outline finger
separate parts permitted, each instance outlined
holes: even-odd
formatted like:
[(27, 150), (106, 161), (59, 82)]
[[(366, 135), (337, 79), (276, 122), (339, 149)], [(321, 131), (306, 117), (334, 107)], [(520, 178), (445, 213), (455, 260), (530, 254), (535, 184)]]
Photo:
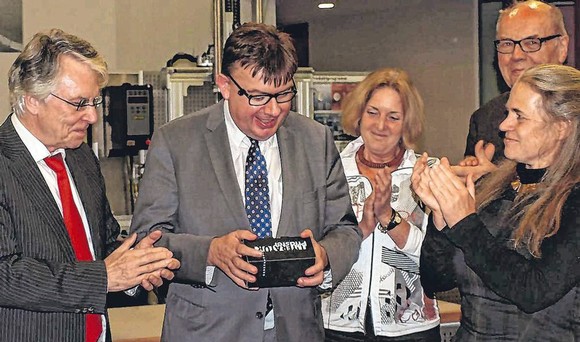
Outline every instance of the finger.
[[(438, 165), (431, 170), (430, 175), (429, 188), (434, 195), (436, 195), (437, 200), (439, 202), (445, 198), (450, 196), (450, 190), (449, 188), (453, 186), (447, 182), (447, 177), (443, 173), (441, 165)], [(439, 193), (439, 198), (437, 195)]]
[(168, 264), (167, 268), (170, 270), (176, 270), (180, 268), (181, 266), (180, 262), (179, 260), (174, 258), (174, 260), (173, 258), (169, 264)]
[(238, 241), (246, 240), (251, 241), (253, 241), (257, 239), (257, 235), (250, 231), (251, 230), (247, 230), (241, 229), (243, 230), (237, 230), (226, 235), (228, 235), (232, 234)]
[(232, 266), (233, 264), (232, 270), (237, 269), (235, 270), (239, 270), (244, 273), (249, 273), (254, 275), (258, 273), (258, 268), (245, 260), (245, 259), (238, 257), (232, 259)]
[[(230, 279), (240, 287), (247, 289), (246, 281), (240, 278), (233, 274), (230, 270), (221, 268), (219, 269), (222, 269)], [(255, 282), (255, 277), (254, 279), (249, 281), (250, 282)]]
[(138, 249), (145, 248), (153, 247), (154, 243), (158, 241), (162, 234), (163, 233), (159, 230), (154, 230), (156, 231), (153, 231), (140, 241), (140, 242), (134, 247)]
[(440, 165), (441, 165), (445, 166), (450, 167), (450, 163), (447, 157), (442, 157), (440, 161)]
[(233, 264), (232, 264), (228, 266), (228, 270), (232, 277), (230, 278), (235, 279), (237, 279), (244, 283), (248, 282), (252, 283), (256, 281), (256, 276), (253, 274), (257, 273), (257, 268), (253, 267), (255, 266), (249, 265), (255, 270), (252, 274), (250, 271), (246, 271), (237, 267)]
[(133, 273), (140, 275), (144, 274), (149, 273), (157, 272), (163, 269), (166, 269), (168, 264), (171, 262), (171, 259), (167, 260), (164, 260), (153, 262), (146, 264), (140, 266), (131, 270), (127, 270), (128, 275), (129, 274)]
[(300, 277), (297, 281), (297, 286), (302, 287), (314, 287), (319, 285), (322, 284), (324, 278), (323, 277), (323, 272), (319, 272), (313, 276), (307, 277)]
[(168, 280), (172, 280), (173, 279), (175, 275), (174, 272), (173, 272), (168, 269), (162, 269), (160, 272), (160, 277)]
[(466, 186), (469, 193), (474, 200), (475, 198), (475, 187), (472, 174), (469, 174), (467, 177), (466, 182)]
[(147, 279), (148, 278), (145, 278), (141, 280), (140, 284), (144, 289), (148, 291), (152, 291), (154, 288), (153, 284), (150, 283)]
[(304, 229), (300, 234), (300, 237), (304, 238), (308, 238), (308, 237), (312, 239), (313, 239), (313, 235), (311, 230), (307, 228), (308, 229)]
[(449, 166), (444, 166), (440, 168), (440, 169), (448, 182), (456, 189), (463, 190), (465, 189), (465, 185), (463, 181), (463, 180), (456, 176)]
[(137, 236), (137, 234), (135, 233), (133, 233), (123, 241), (123, 242), (115, 251), (115, 252), (120, 253), (122, 253), (131, 249), (136, 240)]
[(159, 287), (163, 285), (163, 281), (160, 275), (159, 276), (154, 274), (149, 274), (146, 279), (153, 287)]
[(240, 244), (235, 250), (237, 255), (242, 256), (250, 256), (256, 258), (261, 258), (263, 254), (263, 252), (257, 249), (247, 246), (243, 244)]
[(485, 147), (484, 151), (484, 155), (487, 161), (491, 162), (491, 161), (493, 158), (495, 151), (495, 147), (492, 143), (488, 143)]

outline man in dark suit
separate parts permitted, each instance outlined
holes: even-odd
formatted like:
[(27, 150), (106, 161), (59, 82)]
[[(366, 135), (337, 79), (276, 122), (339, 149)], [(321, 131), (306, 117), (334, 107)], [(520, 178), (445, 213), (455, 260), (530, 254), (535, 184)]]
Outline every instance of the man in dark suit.
[[(517, 2), (500, 12), (498, 19), (495, 45), (497, 53), (499, 69), (504, 80), (510, 88), (524, 71), (533, 66), (545, 63), (553, 63), (562, 64), (566, 60), (569, 40), (564, 23), (562, 12), (555, 5), (533, 0)], [(461, 165), (477, 165), (476, 150), (476, 143), (481, 140), (494, 145), (495, 149), (492, 160), (496, 162), (504, 158), (503, 153), (504, 149), (503, 138), (500, 134), (499, 125), (505, 118), (505, 105), (509, 96), (509, 91), (492, 99), (472, 114), (467, 139), (464, 159)]]
[[(289, 111), (296, 92), (293, 76), (297, 69), (296, 52), (290, 37), (268, 25), (247, 23), (236, 29), (225, 43), (221, 73), (216, 81), (224, 100), (199, 112), (177, 119), (156, 131), (151, 144), (131, 229), (143, 235), (158, 228), (165, 232), (156, 244), (169, 248), (182, 263), (169, 287), (162, 337), (162, 341), (323, 341), (323, 331), (320, 300), (316, 286), (335, 285), (344, 278), (357, 257), (361, 236), (350, 202), (347, 183), (331, 131), (313, 120)], [(245, 256), (261, 257), (262, 253), (244, 245), (242, 240), (253, 240), (263, 235), (276, 237), (299, 236), (311, 239), (316, 255), (315, 265), (305, 270), (295, 286), (254, 289), (247, 289), (246, 282), (256, 281), (257, 268), (243, 260)], [(251, 183), (255, 173), (262, 174), (263, 215), (261, 223), (253, 223)], [(257, 164), (260, 171), (244, 173)], [(257, 228), (265, 220), (267, 227)]]
[(58, 29), (36, 34), (16, 59), (9, 72), (9, 89), (13, 112), (0, 127), (0, 341), (109, 341), (105, 306), (107, 292), (124, 290), (140, 284), (148, 289), (162, 284), (162, 278), (171, 279), (178, 262), (167, 249), (152, 246), (160, 236), (160, 232), (149, 235), (131, 250), (137, 237), (133, 236), (120, 243), (116, 243), (119, 227), (110, 210), (98, 161), (84, 142), (88, 126), (97, 120), (97, 107), (103, 101), (98, 92), (107, 80), (107, 68), (103, 59), (88, 42)]

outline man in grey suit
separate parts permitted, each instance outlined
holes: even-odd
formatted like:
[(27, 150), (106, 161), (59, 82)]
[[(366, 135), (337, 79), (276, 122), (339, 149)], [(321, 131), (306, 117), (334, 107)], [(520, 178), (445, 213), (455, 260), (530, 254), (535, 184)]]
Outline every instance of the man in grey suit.
[[(344, 278), (357, 257), (361, 236), (350, 203), (347, 184), (330, 129), (289, 110), (296, 92), (293, 76), (297, 69), (296, 52), (290, 37), (269, 25), (248, 23), (236, 29), (225, 43), (221, 73), (216, 81), (224, 100), (199, 112), (175, 120), (156, 131), (151, 144), (132, 223), (132, 230), (144, 234), (157, 229), (163, 230), (163, 237), (155, 244), (169, 248), (182, 264), (169, 287), (162, 337), (164, 341), (323, 341), (323, 331), (320, 300), (316, 286), (335, 285)], [(250, 223), (244, 169), (249, 155), (255, 156), (252, 148), (264, 157), (267, 176), (266, 204), (270, 213), (271, 228), (266, 229), (273, 237), (292, 236), (311, 238), (316, 256), (315, 264), (306, 270), (295, 286), (254, 289), (248, 289), (245, 283), (255, 281), (256, 267), (244, 261), (244, 256), (261, 257), (261, 253), (244, 245), (242, 240), (255, 240), (258, 233)]]
[(36, 34), (16, 59), (9, 72), (9, 89), (13, 112), (0, 127), (0, 341), (51, 341), (90, 342), (110, 340), (107, 327), (106, 306), (107, 292), (124, 290), (140, 284), (147, 289), (161, 285), (163, 278), (172, 279), (172, 269), (179, 267), (179, 263), (166, 248), (153, 247), (153, 243), (160, 237), (160, 232), (148, 236), (132, 249), (136, 236), (131, 237), (121, 244), (116, 241), (120, 229), (110, 210), (98, 161), (83, 141), (89, 124), (96, 123), (98, 107), (102, 101), (98, 90), (107, 82), (107, 68), (103, 59), (88, 42), (57, 29)]

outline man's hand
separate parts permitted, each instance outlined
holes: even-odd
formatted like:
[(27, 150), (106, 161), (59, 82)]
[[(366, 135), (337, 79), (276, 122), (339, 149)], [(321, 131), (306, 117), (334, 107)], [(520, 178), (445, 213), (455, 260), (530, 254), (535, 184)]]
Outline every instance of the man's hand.
[(259, 270), (257, 268), (244, 260), (242, 256), (250, 256), (258, 258), (262, 257), (262, 252), (247, 246), (243, 244), (243, 240), (253, 241), (258, 237), (248, 230), (237, 230), (213, 239), (210, 245), (207, 261), (207, 265), (218, 267), (222, 271), (239, 286), (247, 289), (246, 282), (255, 282), (257, 278), (253, 275)]
[[(136, 234), (133, 234), (123, 242), (121, 246), (114, 251), (104, 260), (107, 273), (107, 288), (108, 292), (122, 291), (133, 287), (142, 283), (152, 275), (155, 283), (154, 277), (161, 278), (161, 270), (168, 268), (174, 269), (179, 267), (179, 261), (173, 258), (172, 252), (165, 248), (161, 247), (152, 247), (131, 249), (136, 240)], [(172, 275), (165, 274), (171, 278)], [(144, 246), (148, 243), (144, 243)]]
[(484, 140), (479, 140), (475, 146), (475, 156), (467, 156), (455, 166), (452, 166), (451, 169), (455, 175), (465, 181), (467, 175), (471, 174), (474, 182), (481, 177), (486, 174), (493, 171), (497, 168), (491, 161), (495, 151), (495, 146), (490, 143), (484, 144)]
[[(157, 287), (163, 286), (163, 279), (172, 280), (174, 276), (172, 270), (176, 270), (180, 267), (180, 263), (176, 258), (164, 269), (160, 269), (159, 274), (155, 273), (152, 273), (141, 282), (141, 286), (148, 291), (150, 291)], [(160, 230), (153, 231), (140, 241), (134, 248), (137, 249), (144, 249), (153, 247), (154, 243), (158, 241), (162, 234)]]
[(328, 257), (325, 250), (314, 238), (311, 229), (306, 229), (301, 232), (300, 237), (305, 238), (310, 238), (315, 252), (315, 264), (312, 266), (305, 270), (305, 277), (300, 277), (297, 282), (297, 286), (302, 287), (313, 287), (322, 284), (324, 277), (324, 270), (328, 264)]

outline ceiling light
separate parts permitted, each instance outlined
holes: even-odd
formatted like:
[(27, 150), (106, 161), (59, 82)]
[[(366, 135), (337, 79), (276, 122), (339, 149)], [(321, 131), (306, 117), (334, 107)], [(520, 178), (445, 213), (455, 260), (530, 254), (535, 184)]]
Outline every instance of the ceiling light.
[(334, 2), (321, 2), (318, 4), (318, 8), (321, 9), (331, 9), (335, 7), (335, 6)]

